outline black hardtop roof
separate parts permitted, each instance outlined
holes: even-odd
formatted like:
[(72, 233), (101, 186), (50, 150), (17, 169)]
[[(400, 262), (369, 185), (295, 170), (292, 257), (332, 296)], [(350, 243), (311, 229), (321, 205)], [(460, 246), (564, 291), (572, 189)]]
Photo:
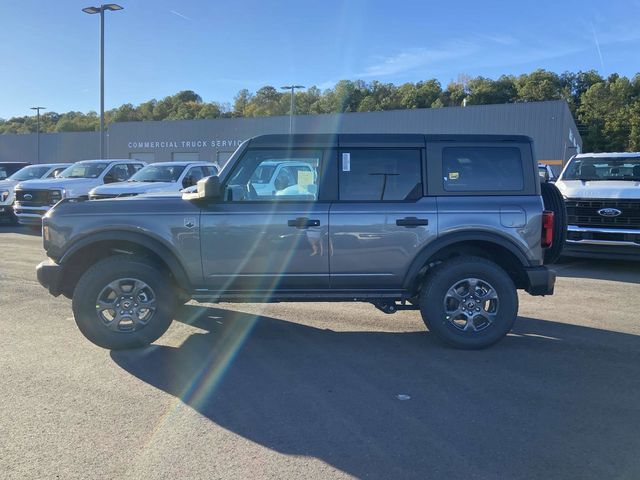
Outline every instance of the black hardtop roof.
[(532, 143), (532, 139), (524, 135), (465, 134), (386, 134), (273, 134), (256, 136), (249, 140), (249, 147), (284, 147), (291, 146), (322, 147), (363, 147), (368, 146), (391, 147), (419, 147), (424, 146), (426, 142), (458, 142), (462, 143), (505, 142)]

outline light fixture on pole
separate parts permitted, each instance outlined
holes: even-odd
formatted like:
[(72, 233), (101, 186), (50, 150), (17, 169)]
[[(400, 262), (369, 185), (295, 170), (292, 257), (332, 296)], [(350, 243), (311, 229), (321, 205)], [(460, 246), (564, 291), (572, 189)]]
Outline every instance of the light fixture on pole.
[(40, 161), (40, 110), (44, 110), (47, 107), (37, 106), (36, 107), (32, 107), (29, 109), (38, 111), (37, 112), (37, 162), (39, 165)]
[(104, 69), (104, 12), (107, 10), (114, 11), (123, 10), (122, 6), (115, 4), (103, 4), (98, 7), (87, 7), (82, 9), (82, 11), (88, 14), (100, 14), (100, 157), (105, 159), (104, 150)]
[(297, 89), (301, 89), (305, 88), (304, 86), (300, 85), (289, 85), (285, 86), (282, 86), (281, 89), (286, 90), (290, 90), (291, 92), (290, 111), (290, 127), (289, 132), (292, 133), (293, 122), (294, 106), (294, 91)]

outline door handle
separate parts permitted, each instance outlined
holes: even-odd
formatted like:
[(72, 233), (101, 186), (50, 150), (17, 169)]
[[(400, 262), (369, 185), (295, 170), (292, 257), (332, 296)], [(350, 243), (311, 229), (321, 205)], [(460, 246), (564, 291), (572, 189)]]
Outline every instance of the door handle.
[(428, 219), (424, 219), (415, 217), (404, 217), (406, 218), (396, 220), (396, 225), (405, 227), (410, 228), (414, 228), (420, 226), (424, 226), (428, 225)]
[(320, 220), (312, 219), (305, 217), (299, 217), (292, 220), (288, 220), (288, 226), (297, 228), (301, 229), (320, 226)]

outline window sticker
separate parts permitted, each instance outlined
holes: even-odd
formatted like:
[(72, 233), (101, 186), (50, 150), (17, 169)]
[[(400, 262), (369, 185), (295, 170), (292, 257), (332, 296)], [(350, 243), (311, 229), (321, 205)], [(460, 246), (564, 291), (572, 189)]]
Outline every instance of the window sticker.
[(298, 177), (297, 181), (298, 185), (302, 186), (306, 186), (310, 185), (314, 183), (313, 178), (313, 173), (309, 171), (298, 171)]
[(343, 153), (342, 156), (342, 168), (343, 172), (349, 172), (350, 170), (350, 153)]

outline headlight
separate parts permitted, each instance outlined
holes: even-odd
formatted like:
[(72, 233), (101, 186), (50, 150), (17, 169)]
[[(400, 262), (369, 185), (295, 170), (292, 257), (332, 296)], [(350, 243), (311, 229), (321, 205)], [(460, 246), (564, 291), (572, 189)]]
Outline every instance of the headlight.
[(50, 204), (54, 204), (58, 202), (64, 197), (65, 191), (63, 190), (51, 190), (50, 193)]
[(0, 194), (0, 198), (2, 202), (6, 202), (10, 194), (10, 192), (8, 191), (4, 191)]

